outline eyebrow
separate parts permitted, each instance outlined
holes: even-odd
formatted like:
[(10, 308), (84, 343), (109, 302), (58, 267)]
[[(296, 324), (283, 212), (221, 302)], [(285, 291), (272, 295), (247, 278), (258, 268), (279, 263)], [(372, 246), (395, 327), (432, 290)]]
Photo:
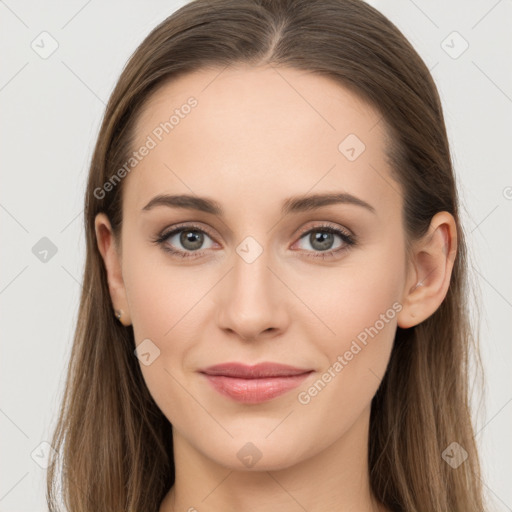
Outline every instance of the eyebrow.
[[(328, 193), (305, 196), (299, 196), (286, 199), (283, 203), (281, 211), (283, 215), (308, 211), (335, 204), (349, 204), (358, 206), (364, 208), (373, 213), (376, 213), (374, 207), (361, 199), (347, 193)], [(191, 195), (170, 195), (160, 194), (151, 199), (146, 206), (142, 207), (142, 212), (150, 210), (158, 206), (162, 206), (186, 209), (192, 209), (212, 214), (221, 217), (225, 214), (219, 202), (212, 199)]]

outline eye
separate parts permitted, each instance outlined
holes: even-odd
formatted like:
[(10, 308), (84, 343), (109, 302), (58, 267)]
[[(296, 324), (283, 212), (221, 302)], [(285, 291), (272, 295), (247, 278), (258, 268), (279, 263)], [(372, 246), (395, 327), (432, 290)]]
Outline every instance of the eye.
[[(210, 235), (203, 229), (194, 225), (180, 225), (157, 236), (152, 242), (162, 246), (163, 249), (175, 256), (182, 258), (196, 258), (202, 256), (206, 249), (211, 249), (215, 243)], [(356, 244), (355, 236), (331, 225), (320, 225), (312, 228), (302, 233), (297, 243), (303, 240), (313, 249), (305, 248), (306, 252), (313, 253), (306, 256), (310, 257), (319, 257), (324, 259), (335, 257), (340, 253), (347, 250)], [(205, 239), (209, 239), (212, 243), (204, 247)], [(339, 240), (337, 247), (333, 248), (337, 236)]]
[(207, 249), (212, 248), (211, 243), (209, 246), (203, 247), (206, 238), (213, 241), (209, 234), (204, 230), (196, 226), (186, 225), (188, 226), (178, 226), (169, 231), (163, 233), (153, 240), (153, 242), (161, 245), (163, 249), (177, 256), (185, 258), (194, 258), (202, 255), (202, 249)]
[[(304, 240), (312, 249), (313, 254), (309, 254), (310, 257), (319, 257), (324, 259), (333, 257), (355, 245), (356, 241), (355, 236), (338, 228), (328, 225), (316, 226), (302, 234), (298, 242)], [(337, 236), (340, 241), (337, 246), (333, 247)], [(305, 248), (310, 252), (312, 250)]]

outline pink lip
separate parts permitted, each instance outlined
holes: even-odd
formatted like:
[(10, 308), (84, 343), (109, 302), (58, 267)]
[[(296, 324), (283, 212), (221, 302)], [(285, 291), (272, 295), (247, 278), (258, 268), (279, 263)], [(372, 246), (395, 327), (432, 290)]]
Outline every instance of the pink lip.
[(227, 363), (209, 367), (199, 372), (205, 375), (211, 386), (221, 394), (243, 403), (258, 403), (266, 401), (281, 395), (298, 386), (313, 370), (296, 368), (291, 366), (272, 363), (262, 363), (253, 366), (249, 366), (237, 363)]

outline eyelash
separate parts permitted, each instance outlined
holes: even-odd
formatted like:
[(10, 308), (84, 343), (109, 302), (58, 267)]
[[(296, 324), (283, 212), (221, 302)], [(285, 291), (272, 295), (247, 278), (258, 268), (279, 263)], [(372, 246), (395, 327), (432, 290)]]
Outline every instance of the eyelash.
[[(337, 249), (328, 251), (318, 251), (314, 254), (308, 254), (307, 257), (320, 258), (324, 260), (332, 258), (356, 245), (356, 237), (353, 235), (327, 224), (323, 224), (306, 230), (300, 233), (299, 240), (314, 232), (324, 232), (337, 235), (341, 238), (345, 245)], [(171, 248), (165, 242), (173, 235), (186, 231), (191, 231), (203, 233), (213, 239), (215, 238), (205, 230), (195, 225), (187, 224), (185, 225), (179, 225), (167, 232), (165, 231), (155, 237), (152, 242), (161, 246), (163, 250), (170, 253), (175, 256), (186, 259), (188, 258), (193, 259), (203, 256), (202, 251), (179, 251)]]

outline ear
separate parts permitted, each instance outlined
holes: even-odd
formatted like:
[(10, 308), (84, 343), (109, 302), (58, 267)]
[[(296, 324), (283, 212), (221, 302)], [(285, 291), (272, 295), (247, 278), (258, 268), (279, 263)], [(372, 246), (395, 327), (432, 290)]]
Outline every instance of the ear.
[(103, 213), (98, 213), (95, 218), (95, 229), (98, 248), (102, 256), (105, 265), (110, 295), (115, 310), (121, 312), (121, 316), (118, 320), (125, 326), (130, 325), (130, 315), (123, 278), (122, 279), (121, 255), (107, 215)]
[(438, 309), (445, 297), (449, 287), (451, 275), (457, 251), (457, 233), (455, 220), (452, 215), (447, 212), (439, 212), (432, 219), (428, 231), (424, 237), (417, 241), (413, 245), (408, 276), (405, 287), (403, 291), (402, 302), (403, 307), (397, 318), (398, 326), (402, 328), (407, 328), (417, 325), (429, 317)]

